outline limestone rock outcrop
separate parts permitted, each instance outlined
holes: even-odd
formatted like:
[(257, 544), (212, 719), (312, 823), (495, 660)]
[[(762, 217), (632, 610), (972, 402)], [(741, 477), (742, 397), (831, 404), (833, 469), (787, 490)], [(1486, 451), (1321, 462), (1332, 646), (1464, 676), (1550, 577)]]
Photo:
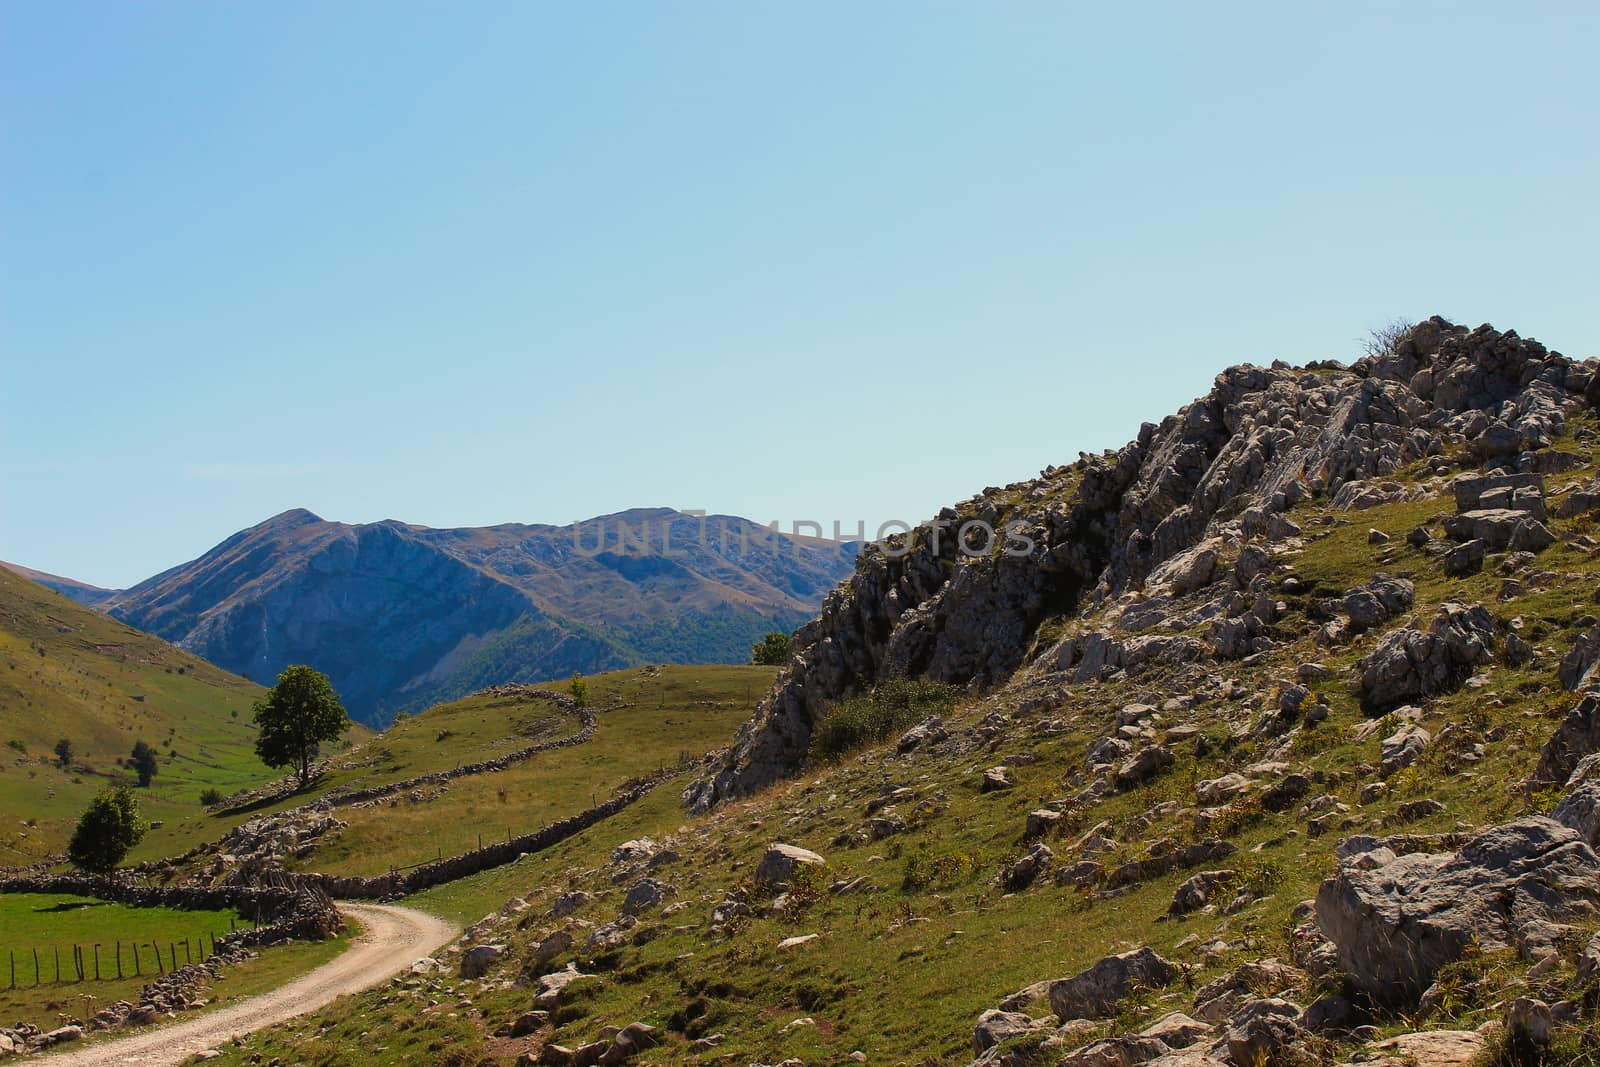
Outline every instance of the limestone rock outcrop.
[[(1388, 354), (1343, 368), (1233, 367), (1218, 375), (1210, 392), (1117, 450), (1044, 470), (1036, 480), (988, 490), (938, 514), (939, 537), (928, 528), (862, 549), (853, 576), (827, 596), (820, 616), (795, 633), (789, 665), (713, 769), (684, 792), (688, 805), (700, 810), (794, 772), (805, 760), (813, 724), (830, 704), (898, 674), (984, 688), (1008, 680), (1018, 669), (1073, 678), (1174, 667), (1211, 655), (1241, 656), (1271, 645), (1272, 598), (1234, 588), (1269, 579), (1258, 560), (1237, 569), (1232, 559), (1246, 543), (1294, 537), (1298, 528), (1284, 512), (1316, 492), (1338, 499), (1348, 485), (1387, 498), (1384, 480), (1407, 464), (1463, 447), (1493, 473), (1544, 470), (1543, 450), (1565, 429), (1567, 406), (1583, 404), (1591, 370), (1511, 331), (1457, 326), (1436, 317), (1420, 324)], [(1068, 633), (1026, 657), (1041, 621), (1080, 614), (1134, 594), (1170, 604), (1217, 600), (1212, 642), (1158, 630), (1164, 608), (1142, 612), (1158, 632), (1121, 635)], [(1374, 665), (1372, 702), (1407, 699), (1403, 672), (1415, 663), (1434, 676), (1423, 688), (1452, 683), (1479, 655), (1474, 619), (1402, 640)], [(964, 557), (955, 532), (969, 522), (1015, 533), (987, 555)], [(1535, 509), (1532, 486), (1484, 485), (1471, 500)], [(1534, 510), (1514, 510), (1520, 521), (1538, 523)]]

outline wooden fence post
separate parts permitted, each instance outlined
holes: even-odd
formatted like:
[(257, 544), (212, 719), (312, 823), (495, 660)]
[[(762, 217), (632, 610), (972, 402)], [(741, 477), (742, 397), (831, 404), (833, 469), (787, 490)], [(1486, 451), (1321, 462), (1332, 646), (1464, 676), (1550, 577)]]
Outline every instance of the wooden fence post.
[(55, 969), (55, 984), (60, 984), (60, 971), (59, 948), (57, 945), (52, 947)]
[(158, 943), (152, 941), (152, 947), (155, 954), (158, 970), (158, 974), (163, 973), (162, 961), (160, 956)]
[(116, 956), (117, 979), (121, 980), (123, 976), (122, 966), (120, 956), (120, 939), (118, 939), (115, 946)]
[(99, 982), (101, 978), (100, 967), (99, 951), (101, 947), (99, 943), (95, 943), (94, 947), (94, 973), (95, 981)]
[(142, 976), (142, 966), (139, 955), (139, 944), (135, 941), (130, 945), (134, 958), (136, 977)]
[(41, 982), (40, 975), (40, 965), (37, 946), (32, 948), (33, 960), (35, 968), (35, 987), (39, 986)]

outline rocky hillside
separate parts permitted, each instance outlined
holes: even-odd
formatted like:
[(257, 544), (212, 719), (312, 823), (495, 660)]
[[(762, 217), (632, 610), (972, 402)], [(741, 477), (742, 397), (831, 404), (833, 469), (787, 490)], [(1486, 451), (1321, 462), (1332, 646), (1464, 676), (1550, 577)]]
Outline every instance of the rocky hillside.
[[(718, 771), (695, 786), (689, 800), (702, 810), (723, 797), (745, 794), (799, 768), (818, 716), (829, 703), (895, 675), (920, 675), (951, 684), (994, 687), (1020, 669), (1043, 685), (1086, 681), (1121, 670), (1136, 673), (1147, 660), (1230, 661), (1269, 651), (1278, 641), (1270, 584), (1271, 556), (1304, 541), (1291, 512), (1302, 503), (1323, 503), (1341, 511), (1448, 491), (1447, 481), (1462, 471), (1557, 474), (1582, 462), (1574, 453), (1551, 447), (1566, 433), (1568, 413), (1594, 406), (1594, 363), (1575, 362), (1511, 331), (1457, 326), (1436, 317), (1415, 327), (1392, 351), (1345, 366), (1332, 361), (1304, 368), (1237, 366), (1220, 373), (1211, 392), (1114, 451), (1045, 470), (1037, 480), (990, 489), (941, 513), (945, 537), (914, 536), (910, 544), (867, 546), (851, 579), (828, 597), (820, 617), (797, 633), (790, 666), (737, 739)], [(1512, 496), (1499, 491), (1451, 530), (1456, 539), (1503, 551), (1516, 531)], [(1027, 555), (964, 556), (952, 532), (976, 519), (995, 529), (1019, 523), (1034, 547)], [(1225, 558), (1239, 554), (1237, 587), (1221, 589)], [(1203, 603), (1184, 610), (1178, 599), (1201, 587), (1211, 591)], [(1406, 467), (1424, 475), (1414, 486), (1393, 480)]]
[(555, 845), (410, 899), (473, 921), (460, 945), (382, 989), (223, 1050), (222, 1063), (314, 1062), (321, 1049), (360, 1044), (373, 1063), (552, 1064), (943, 1064), (976, 1067), (1522, 1067), (1600, 1064), (1594, 1020), (1600, 968), (1600, 536), (1600, 421), (1590, 371), (1515, 335), (1430, 321), (1387, 356), (1344, 366), (1228, 370), (1213, 393), (1123, 450), (968, 500), (944, 518), (1021, 518), (1036, 548), (1023, 559), (876, 548), (826, 606), (734, 747), (684, 777), (689, 816), (660, 793)]
[(231, 670), (268, 683), (287, 663), (310, 663), (329, 674), (353, 716), (381, 726), (399, 709), (415, 710), (497, 683), (547, 679), (650, 662), (744, 662), (754, 641), (769, 629), (789, 630), (814, 612), (824, 593), (849, 571), (856, 548), (813, 538), (778, 537), (746, 520), (714, 515), (703, 520), (667, 509), (645, 509), (594, 519), (574, 527), (506, 525), (477, 529), (433, 529), (391, 521), (362, 525), (328, 522), (304, 510), (287, 512), (229, 538), (199, 558), (97, 603), (103, 610)]

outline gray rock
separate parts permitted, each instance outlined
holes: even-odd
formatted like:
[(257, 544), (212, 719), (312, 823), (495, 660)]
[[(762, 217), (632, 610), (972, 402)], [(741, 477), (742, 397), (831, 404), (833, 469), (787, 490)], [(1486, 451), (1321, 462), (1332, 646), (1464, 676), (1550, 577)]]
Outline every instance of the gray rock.
[(1480, 572), (1484, 566), (1488, 545), (1483, 539), (1472, 539), (1456, 545), (1446, 552), (1442, 562), (1444, 573), (1450, 577), (1466, 577)]
[(652, 878), (648, 878), (640, 881), (630, 888), (623, 902), (622, 910), (625, 915), (637, 916), (660, 908), (667, 898), (675, 892), (671, 885)]
[(1190, 1047), (1209, 1035), (1213, 1031), (1210, 1025), (1194, 1019), (1180, 1011), (1174, 1011), (1163, 1016), (1139, 1032), (1141, 1036), (1159, 1039), (1172, 1049), (1181, 1049)]
[(1031, 810), (1027, 815), (1025, 826), (1025, 837), (1034, 838), (1045, 836), (1061, 824), (1064, 817), (1061, 812), (1047, 808)]
[(1299, 1006), (1276, 997), (1247, 1001), (1230, 1021), (1225, 1040), (1232, 1063), (1252, 1067), (1286, 1067), (1296, 1062), (1304, 1041), (1304, 1033), (1297, 1021), (1302, 1012)]
[(1184, 915), (1203, 908), (1221, 888), (1234, 882), (1237, 878), (1237, 872), (1232, 870), (1215, 870), (1201, 872), (1189, 878), (1178, 887), (1168, 910), (1169, 915)]
[(1197, 801), (1202, 805), (1211, 806), (1222, 804), (1247, 791), (1253, 784), (1250, 779), (1237, 772), (1230, 772), (1218, 778), (1196, 781), (1195, 789)]
[(896, 744), (896, 753), (903, 754), (938, 743), (947, 739), (948, 735), (939, 716), (931, 716), (911, 728), (901, 735)]
[(806, 865), (826, 866), (826, 860), (817, 853), (795, 846), (782, 843), (774, 843), (769, 845), (755, 872), (755, 881), (771, 885), (785, 885), (798, 867)]
[(1147, 989), (1167, 986), (1178, 976), (1177, 968), (1149, 948), (1145, 947), (1118, 955), (1108, 956), (1071, 978), (1053, 982), (1049, 988), (1050, 1003), (1061, 1020), (1102, 1018), (1115, 1014), (1117, 1007), (1135, 984)]
[(1558, 676), (1563, 686), (1571, 692), (1585, 687), (1597, 680), (1595, 672), (1600, 665), (1600, 623), (1596, 623), (1577, 638), (1573, 646), (1563, 658), (1558, 669)]
[(1600, 754), (1586, 756), (1569, 780), (1566, 792), (1551, 813), (1552, 818), (1578, 833), (1589, 846), (1600, 851)]
[(1565, 784), (1585, 757), (1600, 751), (1600, 696), (1586, 695), (1567, 714), (1563, 721), (1541, 749), (1540, 757), (1532, 777), (1534, 782), (1559, 785)]
[(1432, 739), (1430, 732), (1413, 722), (1404, 723), (1392, 734), (1381, 741), (1381, 773), (1387, 777), (1412, 764), (1421, 756)]
[(1518, 997), (1504, 1008), (1504, 1026), (1513, 1045), (1524, 1044), (1543, 1048), (1550, 1044), (1553, 1036), (1554, 1022), (1550, 1005), (1540, 1000), (1527, 997)]
[(463, 953), (459, 969), (460, 977), (468, 979), (476, 979), (486, 974), (493, 964), (505, 955), (506, 948), (504, 944), (477, 945)]
[(1506, 509), (1486, 509), (1466, 512), (1446, 519), (1444, 525), (1447, 534), (1458, 543), (1481, 539), (1490, 551), (1513, 550), (1539, 552), (1554, 542), (1555, 538), (1539, 520), (1523, 512)]
[(1133, 1067), (1150, 1062), (1172, 1050), (1165, 1043), (1157, 1039), (1138, 1035), (1124, 1034), (1097, 1041), (1069, 1053), (1058, 1062), (1057, 1067)]
[(1149, 746), (1139, 751), (1119, 767), (1116, 776), (1118, 786), (1127, 787), (1142, 784), (1151, 780), (1171, 767), (1175, 761), (1173, 753), (1164, 746)]
[(1470, 944), (1490, 951), (1511, 945), (1529, 950), (1550, 924), (1600, 903), (1600, 857), (1569, 828), (1547, 817), (1530, 817), (1493, 828), (1472, 839), (1456, 853), (1406, 855), (1367, 870), (1348, 860), (1322, 886), (1316, 900), (1317, 924), (1337, 948), (1340, 965), (1360, 989), (1381, 1002), (1398, 1005), (1413, 1004), (1441, 967), (1460, 958)]
[(996, 766), (983, 771), (979, 792), (986, 793), (1009, 790), (1014, 787), (1015, 783), (1010, 776), (1009, 768), (1002, 766)]
[(989, 1009), (980, 1014), (974, 1029), (973, 1040), (974, 1053), (980, 1055), (989, 1049), (1006, 1041), (1033, 1031), (1048, 1028), (1046, 1024), (1020, 1012)]
[(581, 891), (573, 891), (562, 894), (554, 903), (548, 913), (551, 918), (561, 918), (574, 913), (592, 901), (593, 897), (589, 893)]
[(1042, 874), (1050, 868), (1054, 861), (1054, 853), (1050, 848), (1042, 843), (1038, 843), (1027, 853), (1009, 867), (1003, 877), (1003, 883), (1008, 891), (1017, 892), (1027, 888)]
[(1457, 689), (1475, 667), (1490, 660), (1494, 630), (1493, 616), (1480, 605), (1469, 607), (1454, 602), (1443, 604), (1427, 632), (1403, 627), (1384, 635), (1372, 652), (1357, 663), (1363, 706), (1370, 711), (1384, 711), (1395, 705)]

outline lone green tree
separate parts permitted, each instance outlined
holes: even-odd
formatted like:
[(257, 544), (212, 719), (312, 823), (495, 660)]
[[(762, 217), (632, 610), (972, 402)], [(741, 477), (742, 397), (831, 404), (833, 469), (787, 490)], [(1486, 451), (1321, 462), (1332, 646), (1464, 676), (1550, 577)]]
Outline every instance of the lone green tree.
[(569, 682), (569, 692), (574, 702), (580, 707), (588, 705), (588, 686), (580, 672), (574, 671)]
[(117, 786), (95, 797), (81, 816), (67, 849), (68, 858), (76, 867), (89, 872), (102, 874), (111, 872), (143, 837), (147, 827), (140, 815), (136, 801), (125, 787)]
[(158, 772), (157, 751), (142, 739), (137, 741), (132, 750), (131, 756), (132, 766), (136, 773), (140, 787), (148, 787)]
[(280, 674), (276, 683), (263, 699), (254, 705), (254, 720), (259, 730), (255, 747), (258, 757), (271, 768), (293, 767), (298, 775), (300, 788), (308, 785), (311, 765), (323, 743), (339, 739), (350, 725), (345, 709), (326, 676), (308, 666), (291, 664)]
[(69, 767), (73, 757), (73, 744), (69, 738), (61, 738), (54, 747), (54, 752), (61, 767)]
[(782, 665), (788, 660), (790, 635), (782, 632), (769, 632), (758, 642), (752, 646), (751, 663), (757, 665)]

